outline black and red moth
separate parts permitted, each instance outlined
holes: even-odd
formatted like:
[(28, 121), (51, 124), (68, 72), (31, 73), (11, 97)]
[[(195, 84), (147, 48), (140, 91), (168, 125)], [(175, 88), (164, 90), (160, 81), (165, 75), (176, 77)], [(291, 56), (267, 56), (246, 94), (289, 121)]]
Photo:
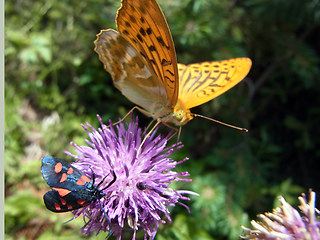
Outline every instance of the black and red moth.
[(41, 172), (45, 181), (51, 187), (52, 191), (48, 191), (43, 197), (45, 205), (49, 210), (57, 213), (70, 211), (78, 209), (88, 205), (94, 201), (99, 200), (100, 205), (108, 221), (108, 219), (101, 204), (100, 199), (105, 196), (104, 189), (106, 189), (116, 181), (116, 176), (113, 171), (113, 180), (102, 189), (98, 189), (104, 181), (106, 177), (95, 187), (95, 175), (92, 171), (92, 178), (90, 178), (81, 171), (70, 164), (55, 157), (47, 156), (42, 158)]

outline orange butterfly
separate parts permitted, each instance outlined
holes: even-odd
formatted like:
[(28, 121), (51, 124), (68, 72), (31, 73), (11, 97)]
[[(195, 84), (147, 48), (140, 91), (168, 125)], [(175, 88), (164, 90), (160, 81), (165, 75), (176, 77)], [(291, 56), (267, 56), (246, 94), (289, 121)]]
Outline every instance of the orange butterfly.
[(167, 125), (172, 123), (178, 126), (182, 126), (198, 115), (191, 113), (189, 109), (209, 101), (225, 92), (241, 81), (248, 73), (252, 64), (250, 58), (239, 58), (221, 61), (207, 62), (185, 65), (177, 63), (174, 45), (170, 31), (161, 9), (155, 0), (122, 0), (122, 5), (118, 11), (116, 21), (118, 32), (111, 29), (100, 31), (95, 42), (95, 49), (106, 70), (111, 74), (114, 84), (128, 99), (139, 106), (140, 111), (158, 121), (156, 125), (161, 122)]

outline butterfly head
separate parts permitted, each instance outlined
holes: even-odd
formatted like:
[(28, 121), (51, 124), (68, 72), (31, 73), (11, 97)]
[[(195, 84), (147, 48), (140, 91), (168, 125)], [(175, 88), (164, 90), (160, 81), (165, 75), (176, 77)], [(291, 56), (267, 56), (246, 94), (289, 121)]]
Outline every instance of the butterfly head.
[(189, 122), (189, 121), (193, 119), (193, 115), (190, 110), (191, 109), (186, 109), (182, 107), (181, 107), (177, 104), (174, 109), (172, 118), (170, 119), (174, 124), (178, 126), (182, 126)]

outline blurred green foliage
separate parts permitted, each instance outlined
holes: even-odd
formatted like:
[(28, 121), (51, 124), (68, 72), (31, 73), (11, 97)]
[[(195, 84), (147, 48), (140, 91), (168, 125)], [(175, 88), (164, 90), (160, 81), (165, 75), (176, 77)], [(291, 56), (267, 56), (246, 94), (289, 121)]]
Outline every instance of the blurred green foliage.
[[(183, 127), (181, 141), (186, 146), (175, 155), (177, 160), (187, 156), (191, 159), (181, 166), (181, 171), (189, 171), (194, 182), (181, 184), (175, 187), (198, 192), (200, 197), (191, 197), (190, 214), (182, 207), (171, 209), (173, 222), (159, 227), (157, 239), (237, 239), (242, 232), (239, 225), (249, 225), (248, 221), (259, 213), (272, 210), (276, 196), (283, 195), (292, 204), (296, 196), (310, 188), (319, 193), (320, 174), (318, 160), (320, 156), (319, 136), (320, 108), (320, 78), (320, 10), (319, 1), (253, 0), (234, 1), (178, 0), (169, 1), (159, 0), (168, 22), (174, 39), (179, 62), (186, 63), (248, 56), (252, 59), (253, 65), (248, 77), (237, 86), (218, 98), (192, 111), (249, 129), (247, 134), (215, 124), (204, 119), (195, 119)], [(134, 106), (113, 86), (111, 78), (104, 70), (95, 52), (93, 42), (101, 29), (115, 28), (114, 19), (121, 0), (108, 0), (64, 1), (44, 0), (30, 1), (14, 0), (5, 2), (6, 27), (5, 32), (5, 98), (6, 102), (5, 113), (5, 178), (6, 182), (5, 219), (6, 239), (79, 239), (82, 219), (63, 224), (71, 215), (54, 214), (46, 210), (41, 198), (48, 188), (40, 176), (40, 159), (45, 153), (66, 159), (63, 150), (73, 151), (68, 142), (73, 141), (83, 145), (86, 134), (79, 124), (87, 121), (98, 127), (96, 114), (100, 114), (106, 122), (111, 118), (114, 122)], [(139, 115), (143, 123), (148, 123), (149, 119)], [(104, 233), (91, 239), (104, 239)]]

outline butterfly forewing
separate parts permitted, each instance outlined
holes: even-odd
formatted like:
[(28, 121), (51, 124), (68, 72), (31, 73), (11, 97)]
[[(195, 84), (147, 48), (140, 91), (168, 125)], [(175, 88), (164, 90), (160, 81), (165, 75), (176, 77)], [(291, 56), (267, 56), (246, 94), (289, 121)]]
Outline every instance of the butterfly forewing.
[(97, 36), (95, 51), (99, 54), (99, 58), (103, 63), (105, 68), (111, 75), (115, 86), (131, 101), (147, 110), (152, 114), (158, 109), (166, 105), (168, 97), (162, 83), (158, 79), (153, 70), (149, 66), (141, 55), (116, 31), (110, 29), (101, 31)]
[(72, 185), (77, 183), (78, 180), (83, 176), (83, 177), (86, 181), (83, 183), (89, 185), (93, 185), (92, 184), (89, 178), (88, 178), (81, 172), (76, 168), (75, 168), (70, 164), (57, 158), (47, 156), (42, 159), (42, 165), (41, 170), (43, 177), (49, 186), (62, 187), (69, 190), (73, 190)]
[(248, 58), (237, 58), (228, 60), (213, 62), (206, 62), (187, 65), (179, 64), (179, 103), (188, 109), (189, 109), (202, 104), (215, 98), (231, 88), (241, 81), (248, 73), (251, 67), (251, 60)]
[(161, 81), (168, 96), (166, 105), (170, 105), (172, 106), (176, 104), (178, 95), (178, 74), (176, 56), (175, 50), (171, 34), (168, 27), (167, 23), (159, 6), (155, 0), (145, 0), (141, 1), (133, 0), (122, 0), (122, 5), (118, 12), (116, 20), (118, 30), (123, 37), (143, 56), (150, 67), (158, 77), (158, 81)]

